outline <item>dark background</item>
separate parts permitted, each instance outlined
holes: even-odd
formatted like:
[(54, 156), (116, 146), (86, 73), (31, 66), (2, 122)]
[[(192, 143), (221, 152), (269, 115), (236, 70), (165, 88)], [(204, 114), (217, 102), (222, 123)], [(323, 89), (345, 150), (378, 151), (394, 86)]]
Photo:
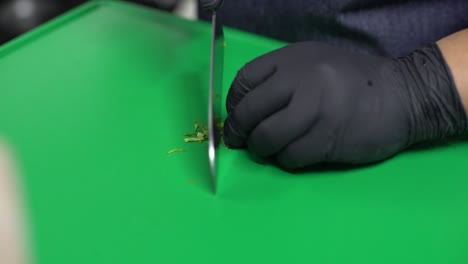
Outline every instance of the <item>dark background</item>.
[[(0, 45), (26, 32), (74, 7), (75, 7), (87, 1), (85, 0), (0, 0)], [(173, 11), (179, 1), (177, 0), (128, 0), (128, 2), (132, 2), (154, 8), (156, 8), (168, 11)]]

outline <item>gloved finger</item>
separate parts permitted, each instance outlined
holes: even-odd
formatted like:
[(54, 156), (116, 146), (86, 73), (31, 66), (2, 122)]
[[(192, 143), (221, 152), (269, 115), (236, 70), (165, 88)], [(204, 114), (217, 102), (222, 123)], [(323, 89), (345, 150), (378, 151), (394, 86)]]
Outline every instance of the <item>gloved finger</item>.
[(314, 124), (318, 119), (320, 104), (320, 88), (313, 91), (317, 94), (305, 93), (299, 89), (294, 95), (287, 107), (265, 119), (254, 129), (249, 138), (247, 144), (250, 151), (260, 157), (269, 157), (279, 152), (289, 144), (306, 133)]
[(202, 7), (204, 10), (215, 11), (220, 8), (223, 4), (224, 1), (222, 0), (201, 0), (200, 3)]
[(329, 133), (325, 127), (320, 126), (320, 121), (310, 129), (308, 133), (299, 138), (280, 151), (276, 157), (277, 162), (282, 168), (289, 169), (301, 169), (310, 166), (319, 164), (328, 161), (331, 150), (331, 146), (327, 137)]
[(291, 89), (287, 88), (288, 83), (287, 78), (280, 78), (277, 76), (273, 76), (250, 92), (244, 97), (233, 111), (229, 114), (224, 126), (224, 140), (226, 145), (233, 148), (238, 148), (245, 147), (247, 139), (252, 130), (263, 120), (269, 116), (285, 107), (289, 102), (291, 95)]
[(275, 74), (276, 68), (272, 59), (268, 54), (260, 57), (248, 63), (238, 71), (237, 75), (234, 80), (231, 86), (227, 96), (226, 107), (228, 113), (231, 113), (244, 97), (248, 93), (259, 85), (267, 80)]

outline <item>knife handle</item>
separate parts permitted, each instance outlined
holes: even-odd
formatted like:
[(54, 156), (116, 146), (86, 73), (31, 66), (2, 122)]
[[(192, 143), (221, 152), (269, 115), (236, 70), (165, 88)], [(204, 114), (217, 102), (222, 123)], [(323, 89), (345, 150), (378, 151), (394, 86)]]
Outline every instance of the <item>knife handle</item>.
[(201, 5), (203, 9), (210, 11), (215, 12), (223, 5), (224, 1), (225, 0), (201, 0)]

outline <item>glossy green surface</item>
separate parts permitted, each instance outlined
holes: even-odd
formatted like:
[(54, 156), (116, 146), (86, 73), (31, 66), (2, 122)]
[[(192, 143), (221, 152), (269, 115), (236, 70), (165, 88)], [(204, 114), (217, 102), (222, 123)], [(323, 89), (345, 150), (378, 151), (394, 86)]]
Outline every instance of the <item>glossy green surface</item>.
[[(0, 48), (0, 134), (16, 151), (26, 192), (36, 258), (38, 264), (203, 263), (450, 263), (468, 263), (468, 144), (454, 144), (431, 150), (407, 152), (379, 165), (346, 171), (322, 171), (292, 175), (274, 167), (253, 162), (245, 151), (222, 150), (219, 195), (213, 196), (210, 191), (206, 144), (184, 144), (183, 133), (191, 130), (195, 119), (205, 119), (208, 84), (210, 29), (208, 24), (188, 21), (128, 4), (109, 2), (94, 2), (81, 7), (27, 35)], [(225, 84), (226, 89), (240, 67), (254, 57), (279, 47), (281, 43), (228, 29), (226, 33)], [(167, 150), (183, 147), (185, 152), (168, 155)]]

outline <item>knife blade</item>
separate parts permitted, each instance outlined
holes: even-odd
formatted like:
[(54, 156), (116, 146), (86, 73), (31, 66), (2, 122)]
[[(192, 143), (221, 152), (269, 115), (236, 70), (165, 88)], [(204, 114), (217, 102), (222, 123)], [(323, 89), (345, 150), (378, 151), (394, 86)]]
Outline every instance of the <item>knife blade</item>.
[(224, 34), (219, 13), (217, 12), (224, 2), (221, 0), (213, 0), (209, 1), (203, 1), (203, 7), (211, 11), (212, 13), (212, 30), (211, 49), (210, 72), (209, 102), (208, 115), (208, 127), (209, 131), (208, 148), (208, 153), (212, 186), (213, 193), (216, 194), (217, 188), (219, 164), (219, 153), (218, 149), (221, 141), (221, 133), (219, 124), (222, 120), (221, 112), (222, 110), (222, 88), (224, 60)]

